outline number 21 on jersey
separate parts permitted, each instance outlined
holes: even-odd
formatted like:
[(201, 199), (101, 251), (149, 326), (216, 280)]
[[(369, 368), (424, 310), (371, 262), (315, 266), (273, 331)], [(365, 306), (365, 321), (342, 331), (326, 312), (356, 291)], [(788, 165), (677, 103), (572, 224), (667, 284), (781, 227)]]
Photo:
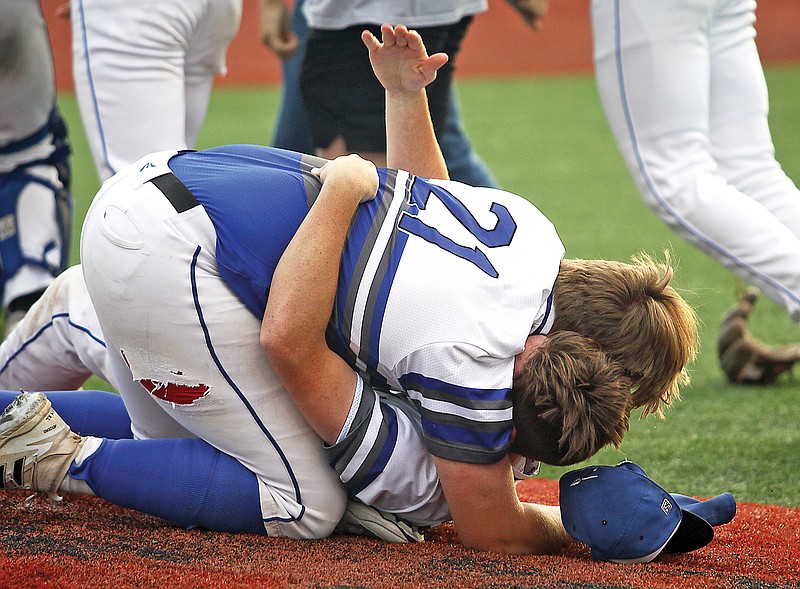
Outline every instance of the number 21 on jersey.
[(450, 192), (440, 186), (422, 185), (415, 180), (410, 192), (411, 206), (409, 210), (402, 213), (398, 227), (409, 234), (417, 236), (432, 244), (469, 262), (491, 277), (497, 278), (499, 274), (482, 248), (477, 246), (471, 248), (458, 243), (435, 228), (421, 221), (416, 213), (420, 210), (425, 210), (431, 197), (437, 198), (452, 216), (486, 248), (494, 248), (508, 246), (512, 241), (517, 225), (506, 206), (492, 201), (488, 210), (498, 218), (493, 228), (482, 227), (470, 210)]

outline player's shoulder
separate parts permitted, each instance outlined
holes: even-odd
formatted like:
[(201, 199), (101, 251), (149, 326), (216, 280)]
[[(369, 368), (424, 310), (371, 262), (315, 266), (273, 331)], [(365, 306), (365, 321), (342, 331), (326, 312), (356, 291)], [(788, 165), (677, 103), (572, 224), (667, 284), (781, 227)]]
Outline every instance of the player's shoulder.
[(528, 199), (515, 193), (499, 188), (495, 188), (475, 186), (452, 180), (430, 179), (423, 179), (430, 185), (444, 189), (458, 199), (466, 204), (473, 203), (496, 203), (512, 209), (516, 212), (549, 222), (544, 213)]

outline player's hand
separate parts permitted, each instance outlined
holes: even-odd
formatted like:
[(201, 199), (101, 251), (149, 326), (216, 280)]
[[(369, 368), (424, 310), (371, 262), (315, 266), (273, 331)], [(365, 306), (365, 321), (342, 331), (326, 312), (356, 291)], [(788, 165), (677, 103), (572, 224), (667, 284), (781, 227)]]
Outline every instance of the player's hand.
[(336, 183), (342, 188), (343, 193), (357, 197), (360, 204), (373, 199), (377, 192), (379, 184), (377, 169), (373, 163), (360, 157), (356, 153), (338, 157), (319, 168), (314, 168), (311, 172), (320, 179), (324, 186)]
[(276, 54), (282, 60), (289, 59), (298, 49), (298, 38), (291, 29), (288, 9), (283, 0), (262, 0), (260, 8), (260, 33), (262, 43)]
[(520, 14), (525, 21), (532, 29), (537, 30), (541, 29), (542, 21), (547, 14), (549, 6), (549, 0), (507, 0), (510, 5)]
[(370, 61), (376, 76), (387, 91), (416, 92), (424, 88), (436, 78), (436, 73), (449, 59), (445, 53), (439, 53), (429, 56), (418, 33), (401, 25), (395, 27), (385, 24), (381, 26), (382, 41), (378, 40), (372, 33), (366, 30), (362, 32), (362, 40), (368, 49)]

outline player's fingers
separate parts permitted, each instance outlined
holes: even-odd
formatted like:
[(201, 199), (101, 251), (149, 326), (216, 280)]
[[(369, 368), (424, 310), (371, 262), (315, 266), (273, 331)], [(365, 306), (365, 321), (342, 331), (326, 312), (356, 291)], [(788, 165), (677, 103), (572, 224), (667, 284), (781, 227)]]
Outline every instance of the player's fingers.
[(446, 64), (449, 59), (448, 55), (444, 53), (436, 53), (423, 62), (421, 67), (423, 74), (427, 79), (434, 79), (437, 71)]
[(383, 44), (387, 46), (391, 46), (395, 45), (396, 41), (396, 36), (394, 27), (388, 24), (383, 24), (381, 27), (381, 32)]
[(368, 30), (363, 30), (361, 36), (362, 41), (369, 51), (373, 51), (377, 49), (381, 46), (381, 42)]
[(418, 32), (413, 30), (407, 32), (406, 40), (408, 47), (416, 51), (420, 52), (424, 52), (425, 50), (424, 44), (422, 39)]
[(408, 45), (409, 41), (409, 30), (403, 25), (398, 25), (395, 29), (395, 36), (397, 45), (403, 47)]

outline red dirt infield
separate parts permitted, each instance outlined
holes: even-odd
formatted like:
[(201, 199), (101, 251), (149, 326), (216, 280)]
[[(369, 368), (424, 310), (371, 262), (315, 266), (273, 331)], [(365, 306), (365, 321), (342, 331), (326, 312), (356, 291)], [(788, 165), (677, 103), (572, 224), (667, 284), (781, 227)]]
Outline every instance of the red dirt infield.
[[(800, 510), (742, 503), (733, 522), (717, 529), (713, 543), (689, 554), (664, 556), (649, 564), (627, 565), (594, 562), (585, 547), (574, 547), (560, 556), (537, 557), (484, 554), (463, 548), (450, 524), (429, 531), (423, 544), (394, 545), (360, 537), (338, 536), (315, 542), (182, 530), (153, 517), (126, 510), (92, 498), (71, 496), (54, 512), (43, 498), (24, 506), (24, 493), (0, 493), (0, 548), (0, 589), (97, 589), (129, 587), (148, 588), (359, 587), (364, 589), (502, 587), (606, 588), (765, 589), (800, 588)], [(476, 17), (458, 59), (458, 77), (496, 77), (591, 72), (591, 38), (587, 0), (553, 0), (543, 30), (533, 33), (502, 0), (491, 0), (489, 12)], [(228, 53), (228, 75), (218, 83), (229, 86), (279, 84), (279, 61), (257, 41), (257, 0), (245, 0), (242, 26)], [(800, 63), (800, 0), (758, 0), (758, 45), (764, 64)], [(59, 91), (72, 90), (70, 23), (55, 13), (67, 0), (41, 0), (53, 43)], [(519, 486), (522, 499), (557, 504), (557, 482), (535, 479)]]
[[(52, 589), (182, 588), (237, 589), (291, 587), (300, 589), (325, 587), (375, 589), (426, 588), (494, 588), (529, 587), (645, 589), (667, 587), (681, 589), (779, 589), (800, 587), (800, 510), (742, 503), (732, 523), (716, 528), (715, 538), (710, 545), (691, 553), (661, 556), (649, 564), (624, 565), (592, 561), (587, 547), (578, 544), (558, 556), (510, 556), (478, 552), (463, 548), (449, 523), (428, 531), (425, 543), (400, 545), (354, 536), (336, 536), (322, 541), (300, 541), (179, 529), (155, 518), (110, 505), (96, 498), (69, 496), (54, 512), (46, 499), (38, 498), (30, 505), (24, 505), (24, 493), (0, 493), (0, 508), (4, 521), (0, 538), (0, 586), (4, 589)], [(557, 503), (557, 482), (533, 479), (519, 486), (522, 499), (551, 504)]]

